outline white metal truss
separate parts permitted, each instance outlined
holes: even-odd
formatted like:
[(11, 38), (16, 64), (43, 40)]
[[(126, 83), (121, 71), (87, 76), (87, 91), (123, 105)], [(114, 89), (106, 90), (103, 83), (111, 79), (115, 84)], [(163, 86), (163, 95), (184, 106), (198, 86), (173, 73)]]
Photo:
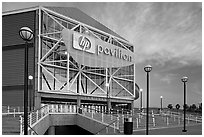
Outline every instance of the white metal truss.
[[(76, 23), (77, 24), (70, 29), (74, 31), (75, 31), (75, 29), (79, 28), (79, 32), (82, 33), (82, 28), (86, 30), (91, 34), (97, 38), (103, 40), (103, 39), (99, 37), (96, 33), (97, 32), (101, 33), (107, 36), (108, 40), (106, 40), (106, 42), (111, 43), (112, 40), (114, 40), (127, 50), (130, 50), (122, 43), (119, 41), (129, 44), (128, 42), (116, 37), (99, 30), (90, 26), (70, 18), (43, 7), (39, 7), (39, 20), (38, 24), (39, 28), (38, 39), (38, 92), (43, 90), (40, 85), (42, 84), (41, 81), (42, 83), (41, 77), (42, 69), (44, 70), (53, 78), (59, 83), (61, 87), (65, 87), (66, 84), (66, 90), (63, 90), (68, 93), (70, 92), (74, 92), (76, 95), (76, 91), (70, 91), (79, 76), (79, 81), (81, 82), (83, 76), (89, 80), (90, 82), (94, 84), (96, 88), (100, 89), (103, 93), (105, 95), (107, 94), (107, 90), (105, 90), (91, 78), (86, 74), (90, 74), (103, 77), (104, 77), (106, 82), (107, 83), (111, 84), (112, 80), (116, 83), (123, 89), (132, 96), (134, 96), (135, 88), (135, 84), (134, 84), (136, 81), (134, 76), (134, 80), (129, 79), (127, 78), (135, 75), (135, 64), (134, 67), (134, 75), (114, 75), (121, 69), (120, 67), (116, 69), (112, 74), (110, 71), (108, 75), (108, 69), (106, 68), (91, 68), (85, 69), (85, 66), (80, 67), (82, 66), (80, 64), (76, 65), (75, 63), (70, 60), (70, 55), (67, 51), (67, 54), (65, 55), (67, 59), (51, 60), (46, 60), (49, 56), (50, 55), (55, 53), (53, 51), (58, 47), (63, 46), (60, 44), (64, 43), (62, 39), (62, 37), (58, 39), (48, 35), (51, 35), (60, 34), (62, 30), (59, 31), (59, 30), (47, 33), (42, 33), (42, 24), (42, 20), (41, 18), (43, 13), (52, 20), (63, 28), (60, 29), (67, 28), (59, 22), (54, 15), (59, 16), (59, 17)], [(50, 72), (46, 67), (50, 67), (54, 69), (55, 68), (61, 70), (66, 70), (66, 83), (64, 83)], [(53, 45), (54, 44), (42, 57), (42, 49), (43, 47), (42, 42), (47, 40), (52, 41), (53, 41)], [(116, 80), (128, 81), (126, 82), (132, 82), (134, 85), (134, 89), (133, 93), (126, 88), (120, 83)], [(75, 71), (75, 72), (74, 76), (73, 76), (70, 81), (70, 71)], [(56, 63), (61, 64), (59, 63), (63, 64), (61, 62), (66, 63), (66, 66), (58, 65), (56, 65)], [(95, 71), (102, 71), (106, 72), (105, 74), (97, 72)], [(56, 91), (62, 91), (62, 89), (56, 89)], [(82, 94), (81, 90), (78, 94)], [(99, 93), (95, 93), (96, 96)], [(71, 68), (70, 65), (74, 67)], [(86, 94), (89, 96), (90, 94)], [(95, 31), (90, 31), (93, 30)]]
[(58, 41), (46, 54), (41, 58), (40, 62), (42, 62), (56, 47), (56, 45), (57, 47), (60, 42), (61, 42), (62, 38), (61, 37), (59, 41), (58, 39)]
[(89, 77), (84, 73), (82, 71), (82, 74), (86, 77), (96, 86), (102, 91), (105, 93), (108, 93), (105, 91), (99, 86)]
[(134, 95), (121, 84), (116, 80), (113, 78), (112, 79), (119, 85), (126, 91), (133, 96)]

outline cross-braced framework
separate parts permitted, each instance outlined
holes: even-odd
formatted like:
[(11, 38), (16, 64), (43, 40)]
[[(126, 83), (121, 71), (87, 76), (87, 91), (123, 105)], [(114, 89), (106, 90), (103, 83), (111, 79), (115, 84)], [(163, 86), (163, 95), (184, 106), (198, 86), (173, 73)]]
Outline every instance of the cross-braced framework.
[(127, 98), (131, 98), (131, 99), (135, 97), (135, 76), (135, 64), (129, 66), (116, 68), (112, 68), (92, 67), (87, 66), (77, 63), (69, 53), (64, 43), (61, 35), (61, 31), (66, 28), (80, 33), (84, 33), (97, 39), (100, 39), (104, 41), (120, 47), (133, 52), (133, 47), (128, 42), (124, 40), (111, 35), (75, 20), (68, 17), (62, 15), (44, 7), (39, 7), (39, 18), (38, 53), (38, 91), (45, 92), (50, 92), (52, 91), (58, 94), (62, 93), (71, 94), (75, 94), (91, 96), (95, 96)]

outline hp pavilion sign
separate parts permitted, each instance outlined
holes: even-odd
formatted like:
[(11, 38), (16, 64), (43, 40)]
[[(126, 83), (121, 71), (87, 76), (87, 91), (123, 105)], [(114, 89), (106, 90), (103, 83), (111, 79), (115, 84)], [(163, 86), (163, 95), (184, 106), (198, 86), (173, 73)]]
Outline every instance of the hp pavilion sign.
[(62, 37), (67, 49), (67, 51), (73, 58), (77, 63), (88, 66), (93, 67), (119, 67), (132, 65), (134, 62), (134, 52), (125, 49), (103, 41), (99, 39), (92, 37), (88, 35), (76, 32), (73, 31), (68, 29), (64, 29), (62, 32)]
[(73, 48), (84, 51), (84, 52), (95, 53), (96, 47), (95, 48), (95, 43), (94, 39), (88, 36), (86, 36), (76, 33), (74, 33), (73, 38)]

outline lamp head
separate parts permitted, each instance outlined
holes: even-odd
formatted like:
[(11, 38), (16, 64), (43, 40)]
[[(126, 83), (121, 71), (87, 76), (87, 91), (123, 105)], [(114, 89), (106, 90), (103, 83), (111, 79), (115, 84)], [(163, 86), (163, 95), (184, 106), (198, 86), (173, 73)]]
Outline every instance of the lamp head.
[(160, 96), (160, 98), (163, 98), (163, 96)]
[(19, 30), (19, 34), (21, 38), (25, 41), (31, 41), (32, 40), (34, 35), (32, 30), (28, 27), (23, 27)]
[(30, 80), (34, 79), (33, 78), (32, 74), (31, 76), (30, 74), (28, 78), (30, 79), (28, 80)]
[(146, 65), (144, 68), (145, 72), (150, 72), (152, 70), (152, 66), (150, 65)]
[(188, 81), (188, 77), (184, 76), (181, 80), (183, 82), (187, 82)]

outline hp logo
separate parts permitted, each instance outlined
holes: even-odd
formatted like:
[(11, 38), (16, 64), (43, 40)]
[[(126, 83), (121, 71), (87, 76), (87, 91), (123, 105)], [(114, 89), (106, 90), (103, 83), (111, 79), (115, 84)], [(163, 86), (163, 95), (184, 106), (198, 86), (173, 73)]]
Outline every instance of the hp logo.
[(88, 38), (84, 36), (80, 36), (79, 39), (79, 45), (83, 51), (89, 50), (91, 47), (91, 42)]
[(94, 53), (96, 52), (95, 39), (91, 37), (86, 36), (75, 32), (73, 35), (73, 48), (75, 48), (75, 49), (90, 53)]

